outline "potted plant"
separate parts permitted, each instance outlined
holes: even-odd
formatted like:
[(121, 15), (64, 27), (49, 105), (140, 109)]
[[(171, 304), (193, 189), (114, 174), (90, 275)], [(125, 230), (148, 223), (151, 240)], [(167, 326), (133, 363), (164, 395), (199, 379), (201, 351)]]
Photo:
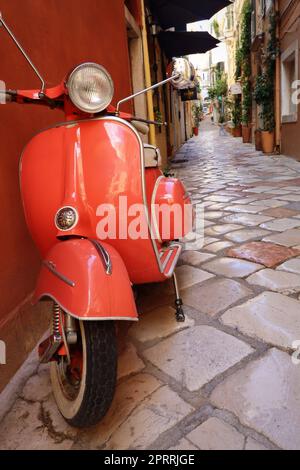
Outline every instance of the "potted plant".
[(242, 137), (242, 129), (241, 122), (242, 110), (240, 97), (237, 94), (234, 98), (234, 102), (232, 110), (232, 118), (233, 126), (232, 135), (235, 137)]
[(270, 19), (269, 38), (265, 55), (263, 72), (257, 76), (254, 92), (254, 98), (256, 102), (261, 108), (260, 116), (262, 120), (263, 124), (261, 131), (261, 142), (263, 153), (273, 153), (275, 145), (275, 109), (274, 100), (275, 96), (274, 89), (274, 84), (276, 68), (276, 58), (278, 55), (280, 50), (278, 46), (278, 41), (276, 35), (276, 26), (277, 18), (275, 12)]
[(261, 131), (260, 129), (256, 129), (255, 132), (255, 147), (257, 151), (262, 151), (262, 142)]
[(193, 119), (194, 123), (193, 132), (195, 136), (198, 136), (199, 132), (199, 126), (201, 119), (201, 106), (194, 104), (193, 107)]
[(252, 139), (251, 138), (252, 125), (251, 124), (251, 106), (252, 102), (251, 87), (249, 82), (243, 85), (243, 92), (242, 115), (242, 131), (243, 143), (250, 143)]
[(266, 71), (257, 76), (254, 92), (254, 97), (256, 102), (261, 108), (260, 116), (262, 120), (263, 125), (261, 131), (261, 143), (262, 149), (264, 153), (272, 153), (274, 150), (274, 131), (275, 127), (274, 104), (274, 84), (273, 77), (268, 74)]

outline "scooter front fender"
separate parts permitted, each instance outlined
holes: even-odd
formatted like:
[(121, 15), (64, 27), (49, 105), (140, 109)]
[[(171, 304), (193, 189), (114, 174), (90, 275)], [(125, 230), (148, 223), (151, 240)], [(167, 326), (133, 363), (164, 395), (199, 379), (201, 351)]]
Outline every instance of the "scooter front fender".
[(35, 302), (46, 298), (50, 298), (60, 305), (63, 310), (78, 319), (85, 320), (137, 320), (138, 316), (130, 281), (125, 265), (117, 251), (108, 244), (86, 239), (70, 239), (66, 241), (62, 241), (53, 246), (43, 263), (34, 296)]

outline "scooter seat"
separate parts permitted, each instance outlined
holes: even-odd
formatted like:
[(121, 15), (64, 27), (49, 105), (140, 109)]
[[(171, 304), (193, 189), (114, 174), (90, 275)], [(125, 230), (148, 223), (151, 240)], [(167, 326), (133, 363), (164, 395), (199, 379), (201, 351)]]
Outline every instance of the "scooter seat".
[(157, 147), (149, 145), (150, 144), (144, 144), (145, 167), (146, 168), (155, 168), (160, 166), (161, 164), (161, 156), (160, 151)]

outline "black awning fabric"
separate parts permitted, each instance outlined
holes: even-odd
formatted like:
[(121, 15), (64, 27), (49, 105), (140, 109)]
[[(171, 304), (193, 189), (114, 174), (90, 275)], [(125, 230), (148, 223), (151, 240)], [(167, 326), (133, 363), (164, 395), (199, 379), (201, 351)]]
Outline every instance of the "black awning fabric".
[(210, 18), (220, 10), (232, 3), (228, 0), (149, 0), (151, 11), (161, 27), (164, 29), (181, 26), (185, 24), (208, 19)]
[(205, 53), (210, 50), (216, 47), (219, 41), (208, 33), (206, 32), (173, 32), (163, 31), (158, 34), (158, 39), (161, 47), (165, 53), (168, 58), (179, 57), (187, 55), (201, 53)]

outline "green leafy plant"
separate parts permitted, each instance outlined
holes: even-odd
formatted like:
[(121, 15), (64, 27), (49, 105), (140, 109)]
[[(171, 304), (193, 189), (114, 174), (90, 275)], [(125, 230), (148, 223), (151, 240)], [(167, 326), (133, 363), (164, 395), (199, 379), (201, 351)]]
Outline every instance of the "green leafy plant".
[(199, 105), (194, 104), (192, 109), (194, 124), (194, 126), (198, 128), (201, 120), (202, 113), (201, 106)]
[(261, 110), (260, 116), (263, 122), (263, 129), (261, 130), (272, 132), (275, 127), (274, 104), (274, 77), (266, 72), (264, 72), (257, 76), (254, 91), (254, 98), (257, 104), (262, 107), (262, 112)]
[(162, 124), (163, 122), (163, 116), (160, 110), (158, 109), (160, 108), (154, 108), (155, 121), (156, 121)]
[(217, 98), (219, 98), (223, 96), (226, 96), (228, 92), (228, 88), (227, 79), (226, 75), (219, 70), (217, 68), (216, 73), (216, 81), (214, 86), (208, 89), (208, 94), (210, 99), (213, 100)]
[(274, 12), (270, 18), (269, 39), (267, 45), (266, 52), (264, 57), (263, 72), (257, 76), (254, 91), (254, 98), (256, 102), (262, 109), (260, 114), (263, 124), (263, 131), (267, 131), (272, 132), (275, 127), (275, 107), (274, 102), (275, 98), (274, 85), (276, 69), (276, 59), (279, 53), (279, 47), (276, 32), (277, 16)]
[(251, 23), (252, 11), (251, 4), (249, 0), (247, 0), (244, 5), (242, 12), (241, 35), (241, 39), (239, 53), (239, 57), (241, 69), (242, 100), (242, 114), (241, 118), (242, 122), (245, 126), (249, 125), (251, 121), (252, 93), (251, 78)]
[(214, 31), (215, 34), (218, 39), (220, 36), (220, 27), (218, 22), (217, 19), (214, 19), (212, 24)]
[(234, 127), (239, 127), (241, 123), (242, 115), (242, 107), (240, 97), (237, 95), (235, 95), (233, 104), (231, 112), (232, 116), (232, 121), (234, 125)]
[(236, 52), (235, 61), (235, 79), (236, 81), (240, 80), (240, 79), (242, 72), (242, 56), (240, 47), (238, 47)]

